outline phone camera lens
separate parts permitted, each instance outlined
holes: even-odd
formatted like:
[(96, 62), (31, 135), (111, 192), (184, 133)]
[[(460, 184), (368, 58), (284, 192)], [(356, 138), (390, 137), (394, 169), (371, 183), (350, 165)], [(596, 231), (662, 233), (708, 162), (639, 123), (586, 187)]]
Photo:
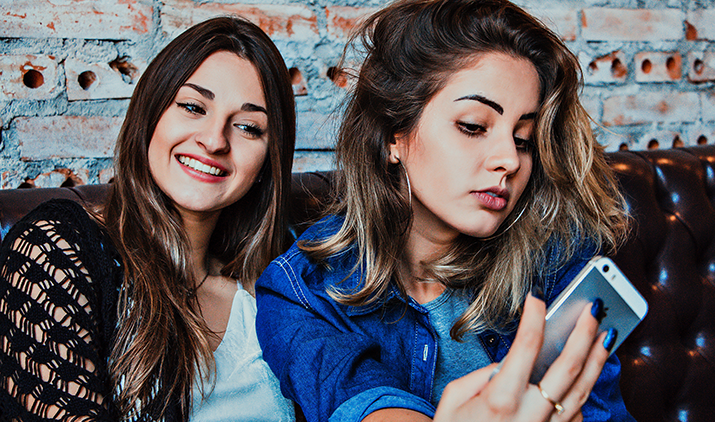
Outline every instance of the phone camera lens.
[(608, 265), (604, 265), (603, 267), (603, 271), (606, 272), (610, 271), (608, 270), (610, 269)]

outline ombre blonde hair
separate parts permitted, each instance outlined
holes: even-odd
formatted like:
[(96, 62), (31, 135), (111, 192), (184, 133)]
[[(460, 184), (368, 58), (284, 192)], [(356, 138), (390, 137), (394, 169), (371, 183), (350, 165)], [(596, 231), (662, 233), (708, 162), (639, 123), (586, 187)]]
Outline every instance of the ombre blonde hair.
[[(512, 212), (491, 240), (462, 236), (444, 256), (423, 264), (428, 278), (452, 288), (468, 289), (474, 300), (452, 329), (452, 337), (459, 338), (467, 331), (489, 328), (502, 330), (519, 317), (519, 310), (537, 272), (551, 270), (570, 257), (586, 240), (602, 248), (602, 252), (612, 252), (625, 237), (628, 226), (625, 203), (601, 148), (591, 131), (590, 120), (578, 98), (583, 79), (577, 59), (552, 31), (520, 8), (505, 0), (405, 0), (396, 2), (373, 14), (360, 26), (348, 45), (364, 50), (365, 58), (347, 105), (336, 148), (339, 201), (334, 202), (329, 212), (345, 215), (344, 224), (334, 236), (299, 246), (319, 263), (356, 243), (359, 257), (355, 269), (361, 273), (364, 281), (356, 291), (334, 290), (330, 293), (336, 301), (348, 305), (360, 305), (382, 300), (393, 282), (406, 295), (400, 272), (412, 219), (407, 180), (401, 167), (388, 161), (390, 144), (395, 142), (395, 135), (414, 133), (426, 104), (444, 87), (451, 76), (487, 53), (500, 53), (530, 61), (538, 71), (542, 100), (536, 120), (534, 163), (528, 186)], [(544, 254), (549, 240), (556, 241), (565, 251), (558, 262), (548, 262)]]

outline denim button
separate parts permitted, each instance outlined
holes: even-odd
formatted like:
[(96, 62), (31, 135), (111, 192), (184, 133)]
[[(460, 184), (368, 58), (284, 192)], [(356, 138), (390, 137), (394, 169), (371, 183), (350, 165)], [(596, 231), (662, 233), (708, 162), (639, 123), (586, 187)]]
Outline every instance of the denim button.
[(488, 345), (493, 347), (496, 343), (497, 340), (496, 335), (492, 334), (488, 334), (490, 335), (487, 335), (486, 340)]

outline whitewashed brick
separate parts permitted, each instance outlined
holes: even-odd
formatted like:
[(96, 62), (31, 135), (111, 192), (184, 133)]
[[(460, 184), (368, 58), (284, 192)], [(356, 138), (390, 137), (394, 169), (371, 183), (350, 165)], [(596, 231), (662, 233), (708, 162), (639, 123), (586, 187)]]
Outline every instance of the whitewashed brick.
[(582, 52), (578, 55), (581, 65), (584, 70), (584, 80), (586, 84), (604, 84), (621, 83), (625, 82), (628, 74), (628, 70), (625, 55), (620, 51), (615, 51), (607, 55), (594, 58)]
[(581, 26), (582, 24), (581, 34), (584, 39), (591, 41), (654, 41), (679, 40), (684, 37), (684, 26), (685, 14), (677, 9), (629, 9), (596, 7), (584, 9), (582, 13)]
[(361, 7), (335, 6), (326, 8), (327, 26), (328, 35), (333, 38), (343, 41), (347, 39), (353, 29), (359, 22), (378, 9), (377, 8)]
[(569, 41), (573, 41), (576, 39), (578, 30), (578, 11), (567, 7), (553, 8), (544, 8), (539, 7), (526, 9), (545, 24), (552, 30), (557, 33), (562, 40)]
[(20, 149), (20, 154), (23, 160), (39, 160), (53, 158), (97, 157), (112, 157), (113, 149), (123, 119), (119, 117), (56, 116), (57, 117), (22, 117), (14, 119), (11, 136), (15, 137)]
[(637, 82), (670, 82), (682, 79), (682, 56), (677, 52), (651, 52), (647, 51), (638, 53), (634, 57), (635, 77)]
[(699, 39), (708, 40), (715, 40), (715, 9), (698, 9), (687, 12), (687, 23), (691, 26), (687, 27), (690, 29), (688, 36), (689, 40)]
[(0, 25), (3, 37), (50, 38), (126, 39), (132, 39), (150, 32), (152, 22), (152, 1), (145, 0), (0, 0)]
[(233, 14), (242, 16), (259, 26), (271, 37), (289, 38), (293, 40), (316, 38), (318, 34), (317, 16), (307, 7), (298, 5), (249, 5), (234, 3), (197, 2), (190, 0), (166, 0), (161, 11), (162, 29), (172, 38), (177, 36), (183, 31), (193, 25), (213, 17)]
[(292, 172), (299, 172), (322, 171), (335, 170), (335, 164), (334, 153), (331, 151), (295, 151), (292, 170)]
[(688, 55), (688, 79), (692, 82), (700, 82), (715, 81), (715, 52), (690, 52)]
[(715, 122), (715, 92), (711, 91), (701, 93), (702, 105), (702, 117), (704, 121)]
[(693, 122), (698, 118), (700, 107), (700, 101), (698, 93), (690, 92), (647, 92), (634, 95), (608, 97), (604, 102), (603, 125), (610, 126), (641, 124), (651, 122)]
[(65, 168), (62, 168), (38, 175), (36, 178), (27, 181), (31, 183), (36, 187), (40, 188), (59, 187), (68, 184), (71, 186), (75, 186), (87, 184), (89, 177), (89, 173), (86, 169), (72, 170)]
[(114, 69), (107, 63), (87, 63), (73, 59), (65, 59), (65, 67), (67, 92), (69, 101), (80, 100), (130, 98), (132, 94), (140, 75), (146, 69), (146, 62), (142, 61), (131, 62), (136, 69), (133, 75), (124, 76), (118, 70)]
[(54, 57), (41, 55), (0, 55), (0, 100), (25, 99), (31, 99), (42, 100), (56, 97), (60, 93), (58, 70), (58, 63)]

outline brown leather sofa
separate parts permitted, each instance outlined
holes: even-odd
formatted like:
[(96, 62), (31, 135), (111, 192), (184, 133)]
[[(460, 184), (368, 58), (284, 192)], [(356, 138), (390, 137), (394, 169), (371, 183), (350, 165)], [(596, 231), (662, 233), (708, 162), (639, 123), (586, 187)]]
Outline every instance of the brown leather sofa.
[[(680, 149), (609, 153), (608, 157), (618, 176), (635, 222), (633, 233), (614, 259), (647, 300), (650, 308), (647, 316), (617, 352), (623, 365), (621, 388), (627, 407), (638, 421), (680, 421), (703, 422), (715, 421), (715, 145)], [(11, 225), (40, 202), (55, 197), (63, 197), (90, 203), (101, 201), (107, 190), (106, 184), (68, 188), (10, 190), (0, 191), (0, 235), (4, 236)], [(295, 232), (302, 232), (320, 212), (321, 202), (329, 190), (331, 173), (294, 173), (292, 208)]]

